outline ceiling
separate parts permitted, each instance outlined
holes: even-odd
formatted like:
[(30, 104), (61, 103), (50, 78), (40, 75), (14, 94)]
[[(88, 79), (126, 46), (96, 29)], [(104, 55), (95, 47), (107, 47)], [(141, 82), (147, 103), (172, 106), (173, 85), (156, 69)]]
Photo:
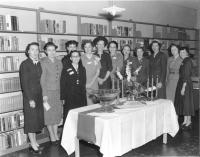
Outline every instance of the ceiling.
[(200, 10), (200, 0), (161, 0), (164, 1), (168, 3), (175, 4), (176, 5), (185, 7), (194, 9), (199, 10)]

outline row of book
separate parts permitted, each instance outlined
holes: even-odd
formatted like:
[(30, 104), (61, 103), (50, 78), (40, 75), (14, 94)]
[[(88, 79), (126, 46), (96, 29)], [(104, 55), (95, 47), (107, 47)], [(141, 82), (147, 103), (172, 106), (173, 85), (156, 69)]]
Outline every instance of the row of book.
[(64, 20), (59, 20), (59, 21), (47, 19), (44, 19), (40, 21), (40, 32), (45, 33), (66, 33), (66, 21)]
[(8, 94), (0, 95), (0, 113), (9, 112), (11, 111), (23, 109), (23, 98), (21, 93), (16, 93), (15, 95), (11, 95), (10, 93)]
[(166, 38), (175, 39), (186, 40), (190, 40), (190, 36), (186, 33), (185, 29), (182, 29), (170, 27), (155, 27), (155, 31), (154, 36), (156, 38)]
[(44, 39), (39, 42), (40, 44), (40, 48), (43, 49), (45, 44), (48, 42), (54, 42), (54, 44), (58, 46), (57, 50), (64, 51), (65, 51), (65, 43), (69, 40), (65, 39), (61, 39), (49, 38), (42, 38)]
[(19, 39), (15, 36), (0, 36), (0, 51), (18, 51), (19, 49)]
[(118, 26), (112, 26), (112, 30), (111, 34), (114, 36), (120, 36), (129, 37), (133, 37), (134, 33), (133, 27)]
[(86, 35), (91, 35), (104, 36), (108, 35), (108, 27), (109, 26), (100, 24), (86, 23), (81, 23), (81, 34)]
[(17, 91), (21, 89), (20, 85), (20, 81), (19, 77), (14, 77), (10, 78), (6, 78), (0, 79), (0, 93), (8, 92)]
[(0, 30), (4, 30), (15, 31), (19, 31), (19, 20), (17, 16), (13, 16), (6, 14), (8, 15), (0, 15)]
[(0, 133), (2, 132), (11, 131), (11, 130), (19, 128), (24, 126), (24, 116), (22, 111), (21, 111), (17, 113), (12, 114), (14, 113), (11, 113), (11, 114), (4, 116), (0, 117)]
[(0, 72), (10, 72), (19, 70), (19, 67), (21, 62), (19, 56), (8, 56), (4, 57), (0, 57)]
[(4, 150), (15, 147), (20, 146), (27, 143), (27, 136), (28, 135), (24, 134), (24, 130), (22, 129), (18, 129), (20, 130), (15, 130), (11, 132), (0, 134), (0, 150)]

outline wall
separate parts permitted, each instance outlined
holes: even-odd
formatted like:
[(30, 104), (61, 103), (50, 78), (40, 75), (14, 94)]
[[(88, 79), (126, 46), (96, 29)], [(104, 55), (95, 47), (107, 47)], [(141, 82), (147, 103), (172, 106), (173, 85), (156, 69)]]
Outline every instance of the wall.
[[(197, 24), (197, 12), (196, 10), (171, 4), (167, 2), (151, 1), (152, 2), (144, 1), (118, 1), (114, 3), (118, 6), (126, 8), (126, 11), (121, 14), (123, 15), (119, 18), (122, 19), (131, 19), (134, 21), (148, 22), (162, 24), (166, 24), (178, 26), (189, 27), (196, 28)], [(107, 7), (111, 5), (111, 2), (107, 0), (101, 1), (60, 1), (58, 0), (57, 2), (50, 0), (52, 1), (33, 1), (29, 0), (29, 2), (27, 2), (28, 0), (19, 1), (19, 0), (10, 1), (10, 0), (4, 1), (6, 0), (1, 0), (0, 4), (26, 7), (35, 8), (43, 7), (45, 9), (50, 10), (61, 11), (65, 12), (82, 14), (99, 16), (98, 15), (99, 13), (103, 13), (102, 9), (103, 7)]]

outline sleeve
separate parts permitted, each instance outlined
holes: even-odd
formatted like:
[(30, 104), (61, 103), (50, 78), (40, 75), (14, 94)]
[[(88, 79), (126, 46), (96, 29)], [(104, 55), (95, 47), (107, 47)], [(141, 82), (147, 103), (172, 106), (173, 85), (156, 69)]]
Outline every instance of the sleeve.
[(47, 87), (46, 89), (47, 85), (46, 87), (47, 77), (47, 70), (44, 63), (41, 62), (42, 72), (40, 83), (41, 83), (42, 90), (43, 96), (47, 96)]
[(192, 63), (191, 60), (187, 60), (185, 63), (184, 68), (184, 74), (183, 81), (186, 82), (189, 80), (190, 80), (192, 67)]
[(112, 62), (111, 58), (109, 54), (107, 54), (107, 71), (110, 71), (111, 72), (113, 68), (112, 66)]
[(29, 88), (29, 76), (28, 78), (29, 74), (29, 70), (27, 66), (26, 64), (25, 66), (25, 62), (22, 62), (22, 65), (21, 63), (19, 71), (20, 79), (21, 87), (24, 95), (29, 101), (34, 99), (33, 98), (33, 97)]
[(66, 90), (67, 84), (67, 73), (66, 69), (63, 68), (61, 72), (60, 85), (60, 98), (61, 100), (65, 100), (67, 96)]
[(162, 83), (162, 84), (166, 82), (167, 66), (167, 57), (164, 53), (161, 57), (161, 73), (160, 80)]
[(169, 72), (170, 61), (170, 57), (167, 61), (167, 65), (166, 78), (166, 82), (168, 82)]

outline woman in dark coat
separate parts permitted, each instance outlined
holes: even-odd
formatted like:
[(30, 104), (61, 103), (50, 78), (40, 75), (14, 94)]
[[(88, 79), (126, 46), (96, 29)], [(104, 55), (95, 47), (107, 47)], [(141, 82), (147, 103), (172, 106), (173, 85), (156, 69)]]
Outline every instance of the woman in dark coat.
[(80, 52), (76, 51), (71, 51), (70, 54), (71, 64), (68, 64), (67, 68), (66, 69), (62, 71), (61, 84), (61, 100), (64, 100), (63, 112), (63, 120), (65, 121), (66, 118), (69, 110), (87, 105), (86, 94), (86, 71), (82, 64), (79, 64), (80, 60)]
[[(165, 99), (166, 97), (166, 82), (167, 64), (167, 55), (160, 51), (161, 45), (158, 41), (153, 41), (150, 46), (151, 50), (152, 50), (152, 54), (149, 58), (149, 73), (150, 83), (152, 80), (152, 76), (154, 81), (153, 83), (155, 87), (156, 85), (158, 89), (158, 93), (157, 98), (161, 98)], [(158, 82), (157, 80), (158, 78)]]
[(179, 78), (176, 90), (175, 101), (175, 107), (177, 115), (184, 115), (184, 122), (182, 123), (182, 127), (185, 128), (191, 128), (191, 116), (194, 116), (195, 114), (195, 110), (193, 102), (192, 85), (191, 74), (192, 76), (192, 61), (189, 56), (189, 49), (186, 47), (182, 47), (180, 50), (180, 56), (183, 60), (179, 70)]
[(100, 57), (100, 61), (101, 65), (100, 72), (98, 80), (99, 84), (99, 89), (111, 89), (112, 84), (111, 83), (111, 79), (110, 74), (113, 68), (112, 67), (112, 61), (110, 56), (106, 51), (105, 53), (104, 49), (108, 42), (106, 38), (101, 36), (98, 37), (93, 40), (94, 45), (96, 45), (97, 51), (96, 55)]
[(137, 57), (136, 59), (136, 63), (135, 63), (137, 68), (136, 69), (134, 73), (136, 77), (136, 81), (141, 84), (141, 85), (146, 86), (148, 77), (149, 75), (149, 60), (144, 57), (144, 49), (141, 47), (137, 48), (136, 47), (136, 51), (135, 56)]
[(31, 148), (35, 153), (40, 153), (39, 146), (36, 140), (36, 132), (37, 132), (41, 131), (44, 126), (44, 116), (42, 90), (40, 82), (42, 71), (40, 62), (38, 60), (39, 48), (39, 44), (35, 42), (34, 42), (27, 45), (26, 51), (27, 59), (21, 63), (19, 72), (22, 91), (23, 93), (23, 99), (24, 119), (24, 132), (29, 135), (28, 136), (30, 140)]

